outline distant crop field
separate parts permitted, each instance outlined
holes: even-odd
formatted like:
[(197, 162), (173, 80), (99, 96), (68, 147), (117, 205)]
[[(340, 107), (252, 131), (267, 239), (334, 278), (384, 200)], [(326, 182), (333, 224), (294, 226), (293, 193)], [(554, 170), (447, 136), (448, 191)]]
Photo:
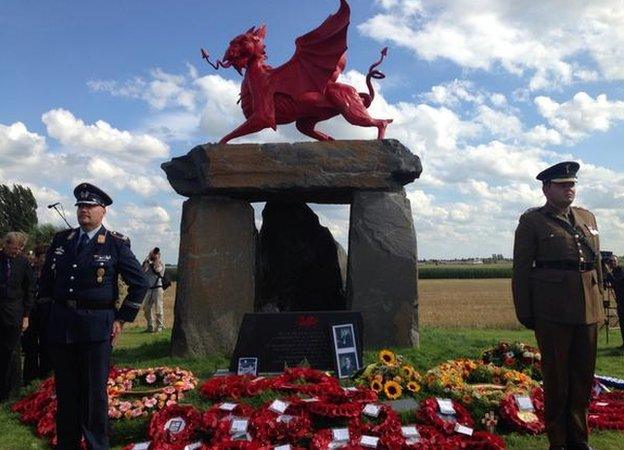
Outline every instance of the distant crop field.
[[(511, 281), (507, 279), (426, 279), (419, 281), (419, 317), (421, 326), (450, 327), (503, 328), (519, 328), (520, 324), (516, 321), (511, 293)], [(171, 286), (165, 293), (165, 324), (167, 328), (171, 328), (173, 323), (173, 308), (175, 295), (176, 283)], [(128, 326), (135, 327), (147, 327), (142, 309), (136, 321)]]
[(430, 279), (476, 279), (499, 278), (511, 278), (512, 272), (512, 267), (511, 263), (501, 263), (497, 264), (442, 264), (438, 265), (430, 264), (419, 264), (419, 277), (421, 280)]
[(511, 291), (511, 279), (428, 279), (419, 281), (419, 318), (421, 326), (496, 328), (519, 328), (520, 324), (516, 321)]

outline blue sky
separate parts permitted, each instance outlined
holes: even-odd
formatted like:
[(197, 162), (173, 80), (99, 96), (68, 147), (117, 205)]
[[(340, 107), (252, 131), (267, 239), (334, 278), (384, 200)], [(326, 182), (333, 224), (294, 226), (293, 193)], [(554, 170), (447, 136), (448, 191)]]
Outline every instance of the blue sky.
[[(571, 158), (582, 163), (577, 203), (596, 212), (604, 247), (624, 254), (624, 159), (621, 148), (624, 135), (624, 12), (619, 1), (568, 2), (554, 1), (508, 2), (504, 0), (351, 0), (348, 64), (342, 79), (364, 91), (363, 75), (384, 45), (391, 48), (382, 68), (387, 77), (377, 84), (378, 96), (370, 109), (373, 116), (395, 118), (386, 135), (400, 140), (423, 159), (423, 177), (408, 187), (419, 244), (419, 257), (432, 258), (485, 256), (494, 253), (511, 254), (514, 228), (522, 211), (543, 202), (535, 174), (552, 163)], [(230, 40), (253, 25), (266, 23), (268, 63), (276, 67), (292, 55), (295, 38), (317, 26), (338, 7), (338, 0), (89, 2), (4, 0), (0, 10), (0, 182), (31, 185), (41, 206), (60, 199), (73, 217), (71, 190), (83, 179), (98, 184), (116, 200), (106, 217), (108, 226), (130, 236), (139, 259), (154, 245), (162, 246), (169, 261), (176, 261), (182, 198), (172, 192), (159, 165), (201, 143), (217, 141), (243, 119), (236, 101), (241, 79), (234, 70), (213, 70), (199, 58), (199, 47), (205, 47), (215, 59), (222, 56)], [(348, 207), (313, 206), (322, 221), (343, 245), (347, 245)], [(375, 138), (374, 131), (350, 127), (341, 119), (333, 119), (320, 127), (341, 139)], [(242, 139), (261, 142), (305, 140), (290, 125)], [(60, 225), (59, 219), (42, 206), (39, 220)], [(258, 225), (262, 205), (256, 205)]]

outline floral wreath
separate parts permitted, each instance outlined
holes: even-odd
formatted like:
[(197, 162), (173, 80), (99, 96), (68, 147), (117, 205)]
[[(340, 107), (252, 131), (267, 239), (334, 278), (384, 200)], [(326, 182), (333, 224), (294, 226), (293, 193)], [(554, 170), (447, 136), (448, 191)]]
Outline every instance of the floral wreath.
[(424, 378), (424, 382), (430, 393), (451, 398), (471, 407), (477, 404), (486, 410), (498, 407), (503, 397), (510, 392), (519, 393), (527, 393), (539, 384), (523, 373), (475, 360), (465, 359), (459, 359), (446, 362), (428, 371)]
[(590, 426), (594, 428), (601, 429), (624, 430), (624, 391), (613, 391), (615, 392), (604, 393), (600, 394), (592, 400), (589, 408), (588, 421)]
[(242, 397), (251, 397), (262, 394), (266, 390), (271, 389), (274, 381), (272, 379), (247, 375), (231, 375), (225, 376), (213, 377), (207, 380), (200, 388), (200, 395), (212, 401), (220, 401), (226, 399), (239, 399)]
[(432, 425), (446, 434), (450, 434), (454, 433), (455, 424), (458, 423), (467, 427), (474, 428), (474, 422), (468, 410), (457, 401), (451, 400), (455, 411), (455, 416), (454, 420), (446, 420), (439, 416), (439, 406), (436, 398), (430, 397), (421, 401), (417, 415), (424, 423)]
[(367, 435), (381, 436), (384, 433), (401, 434), (401, 421), (397, 413), (388, 406), (386, 405), (379, 405), (379, 415), (376, 417), (371, 417), (362, 413), (357, 416), (353, 417), (349, 420), (349, 428), (358, 430), (360, 434)]
[(529, 395), (535, 410), (533, 413), (523, 413), (520, 411), (514, 394), (507, 394), (500, 403), (499, 414), (502, 420), (515, 431), (531, 434), (540, 434), (545, 431), (543, 389), (539, 387), (533, 389)]
[(284, 442), (296, 442), (310, 435), (312, 430), (312, 423), (308, 414), (301, 410), (296, 413), (291, 413), (284, 415), (275, 412), (269, 409), (270, 401), (260, 409), (255, 412), (250, 421), (250, 428), (255, 438), (259, 441), (268, 444), (278, 444)]
[(481, 358), (486, 363), (491, 363), (497, 366), (504, 367), (522, 372), (530, 376), (537, 381), (542, 381), (541, 360), (541, 354), (538, 348), (526, 344), (521, 342), (513, 342), (501, 341), (494, 347), (483, 351)]
[[(184, 397), (184, 392), (195, 388), (197, 381), (192, 372), (178, 367), (157, 367), (144, 369), (112, 369), (109, 375), (107, 388), (109, 400), (108, 417), (115, 419), (125, 418), (127, 419), (144, 416), (148, 416), (151, 411), (160, 410), (167, 406), (175, 404)], [(137, 397), (133, 401), (131, 397)]]
[(322, 371), (304, 367), (296, 367), (294, 368), (286, 368), (283, 373), (274, 379), (272, 385), (273, 390), (315, 396), (339, 392), (343, 389), (335, 378)]
[[(183, 446), (192, 442), (192, 440), (201, 429), (201, 416), (200, 412), (190, 405), (182, 405), (174, 404), (165, 407), (152, 415), (147, 432), (147, 436), (153, 444), (153, 448), (167, 448), (168, 445), (174, 445)], [(179, 422), (178, 427), (175, 431), (170, 427), (175, 421)]]

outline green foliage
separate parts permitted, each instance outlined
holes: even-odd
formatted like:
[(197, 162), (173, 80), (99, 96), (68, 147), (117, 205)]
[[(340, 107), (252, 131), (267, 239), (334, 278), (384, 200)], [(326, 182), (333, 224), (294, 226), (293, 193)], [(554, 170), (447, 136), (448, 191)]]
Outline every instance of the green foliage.
[(512, 267), (505, 265), (479, 266), (447, 265), (442, 265), (438, 266), (429, 266), (419, 267), (419, 279), (471, 279), (506, 278), (511, 278), (512, 274)]
[(58, 228), (51, 224), (44, 224), (40, 225), (37, 225), (30, 231), (29, 236), (29, 240), (27, 248), (32, 249), (39, 245), (49, 245), (52, 241), (53, 236), (58, 232), (62, 230), (62, 228)]
[(0, 237), (10, 231), (21, 231), (29, 234), (38, 223), (36, 211), (37, 204), (31, 189), (20, 185), (15, 185), (11, 188), (6, 185), (0, 185)]

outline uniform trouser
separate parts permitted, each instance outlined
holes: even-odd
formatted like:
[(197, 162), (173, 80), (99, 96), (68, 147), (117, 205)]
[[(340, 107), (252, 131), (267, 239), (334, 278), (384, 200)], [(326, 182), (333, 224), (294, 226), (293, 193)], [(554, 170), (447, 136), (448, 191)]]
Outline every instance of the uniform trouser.
[(2, 324), (0, 327), (0, 401), (7, 400), (21, 385), (21, 373), (20, 368), (21, 363), (20, 346), (21, 324), (14, 324), (10, 325)]
[(163, 304), (164, 292), (162, 288), (156, 288), (148, 290), (144, 300), (143, 306), (148, 329), (152, 330), (156, 329), (158, 330), (164, 328), (163, 311)]
[(622, 301), (617, 303), (617, 312), (619, 323), (622, 339), (624, 345), (624, 300)]
[(99, 342), (66, 344), (51, 344), (50, 349), (54, 368), (58, 406), (56, 420), (59, 450), (79, 450), (81, 437), (84, 436), (90, 450), (104, 450), (109, 448), (108, 435), (108, 410), (107, 385), (111, 347), (109, 340)]
[(47, 316), (41, 305), (30, 310), (30, 324), (28, 328), (22, 335), (22, 348), (24, 355), (24, 365), (23, 372), (24, 384), (27, 385), (35, 379), (47, 377), (52, 369), (48, 347), (44, 339), (45, 333), (45, 324)]
[(561, 446), (588, 443), (588, 433), (587, 414), (590, 401), (596, 358), (597, 324), (584, 325), (563, 324), (537, 319), (535, 326), (535, 332), (542, 358), (541, 362), (543, 376), (545, 400), (545, 417), (546, 429), (550, 445), (557, 445)]

